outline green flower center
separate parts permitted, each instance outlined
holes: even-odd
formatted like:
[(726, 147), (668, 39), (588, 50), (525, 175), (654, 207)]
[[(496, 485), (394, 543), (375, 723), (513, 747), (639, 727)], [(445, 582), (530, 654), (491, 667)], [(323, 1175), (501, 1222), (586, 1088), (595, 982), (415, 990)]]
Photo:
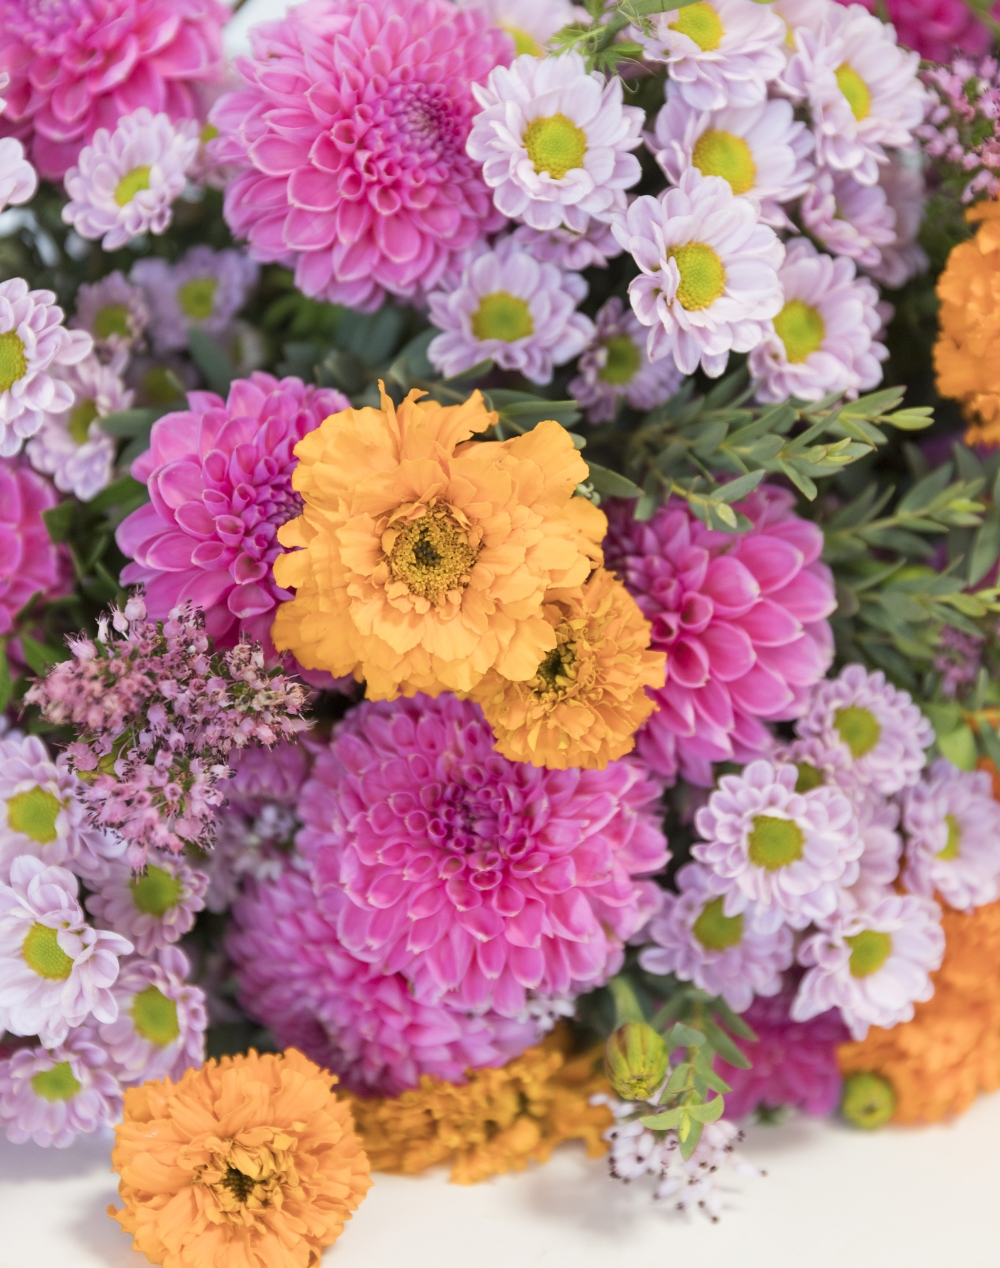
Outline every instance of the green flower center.
[(167, 997), (157, 988), (151, 985), (140, 992), (134, 998), (131, 1011), (134, 1024), (138, 1033), (155, 1045), (162, 1048), (167, 1046), (178, 1038), (180, 1032), (175, 1002)]
[(774, 871), (789, 865), (802, 857), (804, 835), (799, 827), (791, 820), (759, 814), (754, 819), (748, 842), (748, 851), (751, 862), (770, 871)]
[(53, 793), (36, 786), (23, 793), (16, 794), (7, 801), (7, 822), (11, 829), (28, 837), (39, 844), (48, 844), (57, 839), (56, 819), (63, 806)]
[(7, 391), (27, 373), (27, 365), (24, 344), (18, 335), (13, 331), (0, 333), (0, 392)]
[(857, 978), (867, 977), (878, 971), (888, 958), (892, 950), (892, 939), (890, 934), (874, 930), (865, 930), (844, 940), (851, 949), (850, 960), (850, 973)]
[(38, 975), (48, 980), (65, 980), (70, 976), (73, 966), (73, 961), (57, 943), (57, 930), (37, 922), (31, 927), (22, 945), (22, 954), (29, 967)]
[(129, 311), (126, 305), (114, 304), (103, 307), (97, 313), (94, 320), (94, 330), (98, 338), (106, 339), (113, 335), (118, 335), (126, 338), (130, 337), (129, 318)]
[(859, 759), (873, 750), (879, 741), (881, 734), (881, 726), (869, 709), (855, 706), (849, 706), (836, 711), (834, 719), (836, 729), (855, 759)]
[(219, 130), (214, 124), (206, 123), (201, 130), (200, 135), (200, 141), (202, 145), (206, 144), (219, 136)]
[(668, 249), (667, 258), (675, 260), (680, 276), (677, 298), (682, 307), (689, 311), (701, 310), (708, 307), (723, 294), (726, 281), (725, 269), (718, 254), (707, 244), (695, 242)]
[(641, 353), (639, 347), (626, 335), (612, 337), (604, 344), (607, 354), (606, 361), (598, 376), (602, 381), (614, 385), (624, 385), (631, 381), (641, 366)]
[(499, 23), (500, 27), (511, 35), (514, 41), (516, 55), (529, 54), (540, 58), (545, 56), (545, 51), (532, 35), (521, 28), (505, 23)]
[(530, 336), (534, 330), (533, 320), (526, 301), (505, 291), (497, 291), (483, 297), (476, 312), (472, 314), (471, 325), (475, 337), (480, 340), (496, 339), (506, 342), (512, 342)]
[(69, 414), (68, 430), (71, 437), (77, 445), (83, 445), (89, 438), (89, 429), (91, 422), (99, 415), (94, 400), (84, 400), (74, 407)]
[(882, 1126), (892, 1118), (896, 1108), (896, 1095), (890, 1082), (879, 1074), (868, 1072), (860, 1072), (849, 1075), (845, 1081), (841, 1107), (842, 1115), (854, 1125), (865, 1130), (872, 1130)]
[(178, 303), (184, 314), (193, 320), (206, 320), (212, 316), (214, 309), (214, 301), (218, 283), (217, 278), (208, 277), (188, 280), (177, 288)]
[(797, 793), (805, 793), (823, 785), (824, 781), (823, 775), (816, 767), (809, 763), (802, 762), (796, 764), (798, 775), (795, 787)]
[(708, 3), (698, 2), (680, 9), (677, 20), (670, 24), (670, 28), (687, 36), (703, 51), (711, 51), (717, 49), (725, 32), (718, 14)]
[(143, 375), (142, 384), (144, 394), (151, 404), (171, 404), (184, 394), (184, 386), (173, 371), (167, 367), (158, 366), (150, 369)]
[(693, 934), (705, 948), (720, 951), (738, 945), (743, 935), (743, 915), (728, 917), (723, 912), (724, 897), (719, 897), (705, 905), (692, 927)]
[(134, 878), (129, 882), (136, 907), (145, 914), (161, 917), (179, 902), (182, 891), (182, 883), (167, 871), (153, 865), (147, 865), (145, 873), (141, 878)]
[(32, 1077), (31, 1084), (35, 1094), (49, 1101), (69, 1100), (81, 1090), (82, 1084), (74, 1077), (69, 1061), (57, 1062), (50, 1070), (39, 1072)]
[(756, 167), (749, 147), (743, 138), (725, 131), (707, 130), (699, 138), (695, 145), (692, 156), (693, 165), (705, 176), (717, 176), (726, 180), (736, 195), (745, 193), (753, 188), (756, 180)]
[(959, 855), (962, 835), (961, 826), (953, 815), (947, 814), (945, 819), (948, 829), (947, 841), (944, 847), (936, 853), (937, 858), (947, 861), (955, 859)]
[(149, 190), (149, 178), (151, 170), (150, 166), (141, 166), (131, 170), (120, 180), (116, 188), (114, 197), (116, 202), (119, 206), (126, 206), (139, 191)]
[(862, 121), (869, 116), (871, 106), (871, 96), (868, 86), (855, 69), (846, 63), (842, 63), (835, 73), (838, 86), (848, 103), (857, 121)]
[(582, 167), (587, 148), (587, 134), (561, 112), (551, 116), (534, 120), (529, 123), (523, 135), (522, 141), (537, 173), (546, 172), (555, 179), (561, 179), (570, 170)]
[(819, 310), (796, 299), (787, 302), (773, 320), (775, 331), (784, 344), (787, 360), (795, 364), (801, 363), (821, 347), (825, 334), (825, 324)]

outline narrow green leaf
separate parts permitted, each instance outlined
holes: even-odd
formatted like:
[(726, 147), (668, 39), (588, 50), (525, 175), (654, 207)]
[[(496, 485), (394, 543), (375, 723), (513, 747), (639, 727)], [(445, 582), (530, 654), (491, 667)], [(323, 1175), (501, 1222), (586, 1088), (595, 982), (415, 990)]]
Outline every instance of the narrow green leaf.
[(671, 1050), (681, 1047), (698, 1047), (705, 1043), (706, 1037), (703, 1033), (681, 1022), (676, 1022), (665, 1038)]
[(691, 1118), (703, 1124), (715, 1121), (720, 1118), (724, 1110), (724, 1101), (721, 1095), (699, 1105), (688, 1106), (688, 1112)]
[(900, 430), (911, 431), (922, 430), (930, 426), (934, 421), (932, 407), (916, 407), (895, 412), (884, 417), (882, 421), (890, 424)]
[(685, 1113), (683, 1108), (679, 1107), (658, 1113), (641, 1117), (639, 1121), (646, 1127), (652, 1130), (669, 1130), (677, 1127)]
[(716, 492), (711, 500), (715, 502), (721, 501), (730, 504), (740, 500), (749, 495), (761, 482), (766, 474), (764, 470), (757, 470), (749, 473), (723, 485)]
[(132, 503), (138, 504), (148, 500), (149, 496), (147, 486), (127, 475), (108, 486), (85, 505), (95, 511), (102, 511)]
[(690, 1158), (699, 1143), (703, 1128), (703, 1124), (698, 1121), (689, 1119), (690, 1126), (690, 1130), (680, 1144), (680, 1150), (682, 1157), (685, 1161)]
[(607, 986), (614, 1002), (616, 1018), (616, 1028), (628, 1022), (643, 1022), (645, 1019), (642, 1008), (630, 983), (625, 977), (619, 975), (612, 978), (608, 981)]
[(52, 664), (69, 658), (69, 651), (64, 647), (55, 647), (41, 643), (23, 631), (19, 636), (24, 660), (36, 674), (42, 676), (47, 673)]
[(235, 370), (227, 353), (204, 331), (196, 327), (191, 327), (188, 333), (188, 346), (192, 358), (211, 390), (224, 397), (228, 395), (230, 386), (235, 376)]
[(10, 702), (12, 690), (12, 683), (8, 658), (6, 648), (6, 640), (1, 640), (0, 645), (0, 714), (6, 710)]
[(52, 542), (57, 544), (65, 542), (69, 539), (76, 514), (77, 502), (72, 498), (66, 498), (55, 506), (41, 513)]
[(637, 499), (641, 497), (643, 491), (630, 480), (617, 472), (592, 462), (588, 462), (590, 475), (589, 479), (598, 493), (611, 497), (617, 497), (629, 499)]
[(941, 754), (961, 770), (970, 771), (975, 770), (977, 757), (977, 748), (974, 734), (968, 725), (963, 725), (945, 736), (939, 736), (937, 741)]
[(139, 434), (148, 434), (153, 422), (170, 410), (159, 407), (148, 407), (118, 411), (96, 419), (100, 427), (108, 434), (117, 438), (131, 438)]
[(714, 1021), (708, 1020), (703, 1023), (706, 1039), (718, 1055), (731, 1065), (745, 1069), (751, 1067), (751, 1063), (740, 1050), (730, 1036)]

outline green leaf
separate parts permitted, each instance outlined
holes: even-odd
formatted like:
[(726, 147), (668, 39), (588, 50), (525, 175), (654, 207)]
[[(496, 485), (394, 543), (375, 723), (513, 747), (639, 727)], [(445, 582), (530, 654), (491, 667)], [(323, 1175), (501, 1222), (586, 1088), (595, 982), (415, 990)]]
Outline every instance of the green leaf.
[(975, 769), (978, 753), (974, 734), (968, 725), (963, 724), (955, 730), (943, 736), (938, 736), (937, 743), (940, 751), (953, 765), (964, 771), (971, 771)]
[(699, 1105), (692, 1105), (688, 1107), (688, 1113), (692, 1119), (703, 1124), (715, 1121), (720, 1118), (724, 1110), (724, 1101), (722, 1096), (718, 1096)]
[(52, 664), (69, 658), (70, 652), (64, 647), (55, 647), (39, 642), (26, 633), (22, 632), (20, 638), (23, 657), (28, 666), (39, 676), (44, 676)]
[(12, 691), (12, 682), (6, 648), (6, 641), (0, 641), (0, 713), (4, 712), (9, 705)]
[(680, 1144), (681, 1155), (684, 1160), (690, 1158), (696, 1148), (703, 1130), (703, 1124), (688, 1117), (686, 1123), (682, 1123), (681, 1129), (678, 1133), (679, 1137), (685, 1126), (689, 1126), (690, 1130), (685, 1135)]
[(625, 977), (619, 975), (608, 980), (607, 987), (612, 997), (615, 1008), (615, 1024), (616, 1028), (628, 1022), (645, 1022), (645, 1017), (642, 1008), (630, 983)]
[(225, 398), (228, 394), (231, 383), (235, 376), (235, 370), (227, 353), (204, 331), (193, 326), (188, 332), (188, 343), (190, 354), (210, 389)]
[(139, 505), (149, 499), (147, 486), (130, 476), (126, 475), (108, 486), (86, 504), (92, 510), (101, 512), (114, 508), (134, 504)]
[(700, 1031), (688, 1026), (681, 1022), (676, 1022), (666, 1036), (666, 1040), (671, 1050), (681, 1047), (699, 1047), (705, 1043), (707, 1037)]
[(713, 496), (712, 501), (720, 501), (730, 504), (741, 500), (754, 490), (762, 481), (766, 473), (763, 469), (751, 472), (723, 485)]
[(602, 495), (631, 499), (637, 499), (642, 495), (642, 490), (630, 480), (617, 472), (590, 461), (588, 465), (590, 474), (589, 479), (595, 489)]
[(951, 478), (953, 469), (952, 464), (947, 462), (916, 483), (901, 500), (896, 508), (897, 516), (927, 508), (947, 486)]
[(718, 1024), (711, 1020), (703, 1022), (703, 1027), (707, 1041), (718, 1055), (729, 1064), (740, 1068), (747, 1069), (751, 1067), (751, 1063), (740, 1050), (732, 1039)]
[(934, 422), (932, 407), (916, 407), (899, 411), (886, 416), (883, 421), (892, 425), (900, 430), (911, 431), (922, 430), (928, 427)]
[(502, 420), (515, 424), (519, 431), (528, 431), (542, 421), (555, 421), (568, 428), (580, 418), (581, 412), (574, 400), (550, 401), (529, 394), (507, 390), (491, 389), (484, 393), (489, 408), (496, 411)]
[(1000, 555), (1000, 507), (992, 503), (984, 515), (982, 524), (976, 532), (972, 549), (970, 554), (966, 578), (970, 586), (978, 583), (993, 567)]
[(76, 514), (77, 504), (73, 498), (68, 498), (41, 513), (52, 542), (57, 544), (65, 542), (69, 539)]
[(640, 1117), (639, 1121), (646, 1127), (652, 1130), (669, 1130), (677, 1127), (680, 1123), (685, 1114), (685, 1108), (679, 1107), (659, 1113)]
[(902, 401), (906, 389), (899, 387), (893, 387), (863, 396), (852, 402), (845, 402), (841, 409), (841, 414), (848, 417), (868, 419), (877, 417), (892, 409)]
[(153, 423), (170, 409), (159, 407), (129, 409), (112, 413), (97, 419), (102, 430), (115, 438), (132, 438), (141, 434), (148, 435)]

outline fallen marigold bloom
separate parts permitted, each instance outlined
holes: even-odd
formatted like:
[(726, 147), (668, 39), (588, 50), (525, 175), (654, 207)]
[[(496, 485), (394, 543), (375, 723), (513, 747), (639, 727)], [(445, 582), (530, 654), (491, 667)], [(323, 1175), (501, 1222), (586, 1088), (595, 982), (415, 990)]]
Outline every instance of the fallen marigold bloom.
[(151, 1082), (125, 1092), (124, 1121), (117, 1128), (112, 1163), (121, 1176), (119, 1191), (126, 1208), (107, 1212), (134, 1238), (133, 1247), (164, 1268), (316, 1268), (322, 1248), (334, 1242), (370, 1187), (368, 1160), (355, 1131), (349, 1106), (331, 1090), (337, 1080), (293, 1048), (282, 1054), (249, 1054), (222, 1058), (186, 1072), (178, 1082)]

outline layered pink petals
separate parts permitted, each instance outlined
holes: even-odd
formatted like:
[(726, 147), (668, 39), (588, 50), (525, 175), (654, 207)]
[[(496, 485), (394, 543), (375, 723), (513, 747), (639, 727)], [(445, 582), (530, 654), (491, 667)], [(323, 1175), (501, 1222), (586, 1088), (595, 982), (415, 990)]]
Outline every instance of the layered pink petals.
[(0, 637), (11, 632), (15, 614), (39, 591), (47, 598), (56, 597), (64, 588), (66, 570), (57, 547), (51, 541), (42, 514), (56, 504), (58, 498), (50, 483), (16, 461), (0, 458)]

